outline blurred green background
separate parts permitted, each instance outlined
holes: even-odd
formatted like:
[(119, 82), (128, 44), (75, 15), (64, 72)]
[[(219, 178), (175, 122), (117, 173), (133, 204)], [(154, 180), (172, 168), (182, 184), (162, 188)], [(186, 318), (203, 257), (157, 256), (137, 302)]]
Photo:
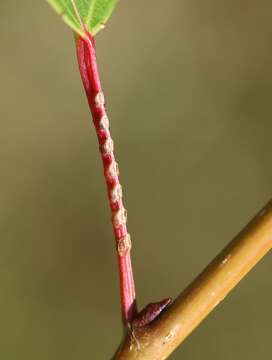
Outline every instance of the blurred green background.
[[(271, 153), (272, 29), (272, 4), (270, 0), (249, 1), (140, 0), (136, 1), (121, 1), (106, 29), (97, 36), (98, 57), (117, 151), (133, 243), (133, 259), (140, 307), (151, 301), (178, 294), (270, 198), (272, 177)], [(25, 359), (42, 360), (109, 359), (118, 345), (122, 332), (120, 321), (118, 276), (105, 187), (96, 139), (76, 64), (72, 33), (43, 1), (2, 1), (0, 5), (0, 95), (0, 166), (1, 170), (0, 187), (0, 284), (0, 357), (6, 360)], [(240, 359), (269, 359), (271, 340), (271, 255), (268, 255), (173, 355), (171, 359)]]

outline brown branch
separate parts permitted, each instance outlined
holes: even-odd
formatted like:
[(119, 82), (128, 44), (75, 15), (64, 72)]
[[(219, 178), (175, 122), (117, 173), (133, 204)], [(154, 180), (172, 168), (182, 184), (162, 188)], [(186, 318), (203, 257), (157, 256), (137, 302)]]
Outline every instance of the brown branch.
[(166, 359), (205, 317), (209, 314), (272, 247), (272, 199), (247, 226), (177, 298), (171, 306), (156, 320), (152, 324), (145, 328), (134, 329), (133, 332), (129, 332), (114, 357), (114, 360), (159, 360)]

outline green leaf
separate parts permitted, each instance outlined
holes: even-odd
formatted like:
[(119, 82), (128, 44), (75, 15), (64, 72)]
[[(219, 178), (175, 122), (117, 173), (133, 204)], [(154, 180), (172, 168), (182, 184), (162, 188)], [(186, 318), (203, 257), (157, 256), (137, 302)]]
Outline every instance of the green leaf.
[(105, 24), (109, 18), (112, 12), (116, 5), (118, 0), (46, 0), (54, 9), (57, 13), (61, 15), (64, 21), (75, 31), (81, 36), (85, 36), (84, 31), (84, 27), (93, 35), (99, 32), (99, 30), (103, 29)]

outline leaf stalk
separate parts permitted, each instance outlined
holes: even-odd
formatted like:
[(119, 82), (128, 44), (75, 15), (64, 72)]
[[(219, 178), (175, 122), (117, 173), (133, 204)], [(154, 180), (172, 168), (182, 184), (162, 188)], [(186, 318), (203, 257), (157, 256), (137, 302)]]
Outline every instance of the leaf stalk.
[(82, 80), (86, 93), (96, 132), (104, 171), (104, 176), (107, 187), (108, 196), (112, 217), (112, 224), (116, 242), (116, 247), (118, 260), (121, 297), (121, 305), (123, 322), (126, 327), (130, 323), (137, 313), (136, 302), (136, 294), (130, 253), (131, 249), (131, 243), (130, 236), (127, 229), (127, 214), (123, 202), (123, 193), (119, 178), (119, 169), (114, 152), (114, 144), (111, 135), (108, 117), (106, 111), (104, 94), (102, 90), (96, 56), (95, 43), (93, 36), (86, 31), (86, 37), (76, 36), (76, 49), (79, 68)]

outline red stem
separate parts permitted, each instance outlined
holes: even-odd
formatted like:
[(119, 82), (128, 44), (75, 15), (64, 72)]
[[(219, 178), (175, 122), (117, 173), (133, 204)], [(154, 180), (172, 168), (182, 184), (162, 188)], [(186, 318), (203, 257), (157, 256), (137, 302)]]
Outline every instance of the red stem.
[(101, 86), (98, 68), (97, 64), (94, 37), (86, 31), (86, 38), (78, 37), (76, 43), (77, 55), (80, 73), (87, 96), (97, 135), (104, 169), (104, 175), (107, 186), (109, 202), (112, 214), (112, 223), (115, 236), (118, 257), (120, 284), (122, 313), (124, 324), (130, 323), (136, 314), (136, 301), (135, 288), (131, 260), (130, 254), (131, 246), (130, 236), (127, 231), (126, 219), (127, 215), (122, 200), (122, 189), (119, 180), (119, 175), (118, 166), (114, 156), (113, 143), (109, 128), (109, 121), (106, 113), (104, 97)]

